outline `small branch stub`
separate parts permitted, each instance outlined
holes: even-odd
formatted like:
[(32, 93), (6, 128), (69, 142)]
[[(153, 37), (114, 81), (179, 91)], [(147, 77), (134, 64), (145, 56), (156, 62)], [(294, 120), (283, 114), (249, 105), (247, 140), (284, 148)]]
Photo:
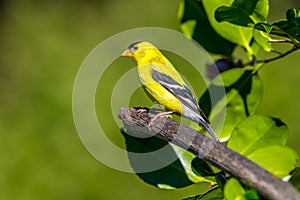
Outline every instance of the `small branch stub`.
[(119, 117), (123, 122), (125, 128), (130, 134), (136, 137), (143, 137), (155, 135), (156, 136), (183, 148), (204, 160), (230, 174), (234, 177), (241, 180), (248, 185), (256, 190), (265, 198), (275, 200), (300, 200), (300, 195), (296, 189), (289, 183), (281, 180), (259, 166), (245, 157), (230, 149), (224, 145), (186, 126), (168, 118), (159, 118), (156, 120), (151, 122), (152, 126), (149, 129), (149, 124), (151, 120), (155, 115), (147, 109), (142, 112), (134, 108), (120, 108)]

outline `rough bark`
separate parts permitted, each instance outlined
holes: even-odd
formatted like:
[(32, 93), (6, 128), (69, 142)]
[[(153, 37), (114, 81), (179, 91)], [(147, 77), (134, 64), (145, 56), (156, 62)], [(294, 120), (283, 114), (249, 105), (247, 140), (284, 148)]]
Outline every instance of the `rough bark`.
[[(296, 189), (289, 183), (285, 182), (273, 175), (250, 160), (236, 152), (228, 148), (221, 143), (211, 139), (208, 137), (190, 128), (171, 119), (161, 118), (151, 121), (153, 115), (147, 110), (141, 112), (134, 108), (122, 108), (119, 113), (119, 117), (123, 122), (125, 128), (132, 135), (139, 137), (147, 135), (154, 135), (168, 141), (185, 149), (215, 166), (223, 170), (252, 187), (264, 197), (268, 199), (279, 200), (300, 200), (300, 195)], [(152, 125), (150, 129), (149, 128), (150, 121)]]

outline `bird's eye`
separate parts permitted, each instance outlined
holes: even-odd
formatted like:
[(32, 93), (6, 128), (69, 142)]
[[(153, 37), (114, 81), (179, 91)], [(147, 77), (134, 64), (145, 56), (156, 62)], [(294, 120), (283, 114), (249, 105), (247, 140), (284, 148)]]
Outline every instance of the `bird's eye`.
[(136, 46), (132, 47), (135, 49), (133, 50), (138, 50), (138, 47)]

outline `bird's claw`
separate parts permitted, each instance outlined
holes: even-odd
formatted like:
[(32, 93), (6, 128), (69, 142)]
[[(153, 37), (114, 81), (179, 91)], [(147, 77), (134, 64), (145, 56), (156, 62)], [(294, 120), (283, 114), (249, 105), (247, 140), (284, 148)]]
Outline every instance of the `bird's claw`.
[(153, 125), (155, 121), (156, 120), (160, 118), (164, 117), (172, 119), (172, 117), (173, 116), (169, 115), (173, 113), (173, 111), (165, 111), (167, 112), (163, 112), (159, 113), (152, 118), (148, 125), (149, 132), (150, 131), (152, 131), (151, 128)]
[(147, 111), (147, 109), (140, 108), (142, 109), (138, 109), (137, 112), (139, 115)]

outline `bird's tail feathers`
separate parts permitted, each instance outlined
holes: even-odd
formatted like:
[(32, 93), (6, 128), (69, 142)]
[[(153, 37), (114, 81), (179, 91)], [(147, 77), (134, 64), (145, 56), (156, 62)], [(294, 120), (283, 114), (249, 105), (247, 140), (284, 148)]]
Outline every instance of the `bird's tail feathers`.
[(202, 111), (201, 111), (198, 113), (189, 108), (190, 107), (183, 106), (184, 112), (183, 116), (187, 118), (192, 120), (197, 123), (207, 131), (211, 136), (214, 140), (218, 141), (218, 138), (213, 129), (210, 127), (208, 119), (206, 117)]
[(199, 125), (205, 129), (211, 136), (214, 140), (218, 141), (219, 140), (218, 137), (214, 131), (210, 126), (210, 125), (203, 120), (204, 119), (199, 118), (197, 121)]

